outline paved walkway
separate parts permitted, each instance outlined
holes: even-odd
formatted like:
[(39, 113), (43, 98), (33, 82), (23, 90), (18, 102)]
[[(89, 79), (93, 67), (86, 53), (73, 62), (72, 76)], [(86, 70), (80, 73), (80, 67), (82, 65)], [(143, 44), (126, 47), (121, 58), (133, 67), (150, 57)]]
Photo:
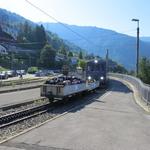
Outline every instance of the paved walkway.
[(113, 85), (111, 91), (109, 91), (104, 95), (96, 99), (89, 103), (89, 102), (84, 105), (57, 119), (49, 122), (46, 124), (27, 133), (16, 138), (0, 146), (0, 150), (69, 150), (131, 150), (150, 150), (150, 115), (146, 114), (140, 107), (136, 105), (133, 99), (133, 95), (131, 91), (121, 83), (117, 81), (113, 81)]

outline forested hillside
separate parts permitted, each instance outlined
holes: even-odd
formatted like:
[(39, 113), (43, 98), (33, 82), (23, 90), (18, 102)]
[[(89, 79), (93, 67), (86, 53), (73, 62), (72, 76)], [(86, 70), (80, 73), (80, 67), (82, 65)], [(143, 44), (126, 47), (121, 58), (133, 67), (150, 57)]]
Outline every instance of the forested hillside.
[[(87, 40), (84, 39), (79, 37), (75, 34), (68, 30), (64, 27), (59, 24), (55, 23), (43, 23), (43, 26), (45, 26), (47, 30), (51, 31), (58, 34), (60, 37), (75, 44), (83, 49), (87, 50), (89, 53), (93, 53), (102, 57), (105, 57), (106, 51), (106, 49), (109, 49), (110, 58), (116, 61), (124, 66), (129, 69), (135, 69), (136, 55), (136, 37), (132, 37), (127, 35), (116, 32), (111, 30), (105, 29), (89, 26), (82, 26), (68, 25), (66, 24), (67, 27), (78, 33), (82, 36), (86, 38)], [(140, 56), (143, 57), (149, 57), (150, 59), (150, 42), (140, 41)], [(135, 28), (135, 32), (136, 34), (136, 30)]]
[[(34, 66), (45, 69), (49, 68), (54, 69), (61, 69), (64, 64), (66, 64), (70, 66), (70, 68), (74, 68), (77, 66), (90, 59), (94, 59), (95, 57), (92, 53), (87, 55), (87, 51), (81, 48), (75, 44), (67, 40), (66, 40), (59, 38), (57, 34), (53, 33), (50, 31), (45, 30), (44, 26), (43, 25), (34, 23), (16, 14), (3, 9), (0, 9), (0, 20), (1, 18), (0, 27), (0, 37), (2, 38), (0, 41), (0, 45), (4, 46), (7, 50), (7, 54), (0, 55), (0, 65), (3, 67), (11, 69), (26, 69), (29, 67)], [(110, 69), (111, 71), (120, 72), (127, 72), (124, 68), (113, 61), (110, 61)], [(91, 52), (94, 52), (94, 48), (93, 51)]]
[[(47, 64), (46, 63), (48, 62), (43, 63), (41, 59), (42, 51), (46, 50), (45, 49), (51, 53), (56, 54), (54, 55), (53, 56), (54, 60), (53, 58), (54, 63), (50, 65), (48, 65), (48, 67), (55, 68), (61, 68), (64, 63), (67, 63), (64, 61), (68, 61), (68, 60), (64, 58), (71, 52), (73, 52), (72, 57), (78, 55), (79, 50), (81, 50), (80, 48), (71, 44), (67, 44), (67, 41), (65, 41), (60, 38), (55, 34), (49, 31), (46, 31), (42, 25), (39, 25), (28, 20), (18, 15), (2, 9), (0, 9), (0, 20), (1, 18), (0, 27), (0, 35), (1, 39), (0, 41), (2, 46), (6, 47), (8, 55), (6, 56), (1, 56), (1, 58), (0, 62), (2, 66), (9, 68), (21, 68), (21, 66), (26, 68), (30, 65), (31, 66), (37, 66), (41, 67), (46, 68)], [(54, 61), (58, 54), (59, 58), (59, 60)], [(14, 58), (12, 61), (12, 57)], [(17, 54), (16, 52), (17, 49)]]

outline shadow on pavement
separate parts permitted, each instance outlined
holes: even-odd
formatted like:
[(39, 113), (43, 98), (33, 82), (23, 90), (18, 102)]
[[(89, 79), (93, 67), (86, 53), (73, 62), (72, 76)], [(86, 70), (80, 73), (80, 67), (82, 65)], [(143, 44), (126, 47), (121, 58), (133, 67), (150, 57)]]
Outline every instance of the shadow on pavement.
[[(117, 92), (129, 93), (132, 92), (127, 86), (120, 82), (116, 80), (112, 80), (112, 78), (109, 82), (109, 85), (107, 90), (102, 89), (99, 89), (95, 92), (86, 93), (86, 94), (78, 96), (75, 96), (66, 101), (62, 101), (61, 103), (59, 102), (57, 102), (53, 105), (57, 108), (54, 110), (53, 109), (53, 113), (60, 114), (64, 113), (65, 112), (69, 112), (74, 113), (81, 110), (82, 109), (83, 109), (88, 105), (94, 102), (103, 103), (103, 104), (107, 103), (99, 98), (102, 97), (105, 93), (110, 91)], [(103, 92), (101, 91), (103, 90)]]
[(129, 89), (126, 85), (119, 81), (112, 79), (109, 80), (109, 85), (110, 91), (121, 92), (125, 93), (129, 93), (133, 91)]

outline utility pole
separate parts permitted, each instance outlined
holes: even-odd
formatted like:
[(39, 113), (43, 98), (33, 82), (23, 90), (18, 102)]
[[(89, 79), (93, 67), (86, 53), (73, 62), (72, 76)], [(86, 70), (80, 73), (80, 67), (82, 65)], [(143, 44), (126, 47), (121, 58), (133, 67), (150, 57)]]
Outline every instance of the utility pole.
[(137, 67), (136, 65), (137, 69), (137, 72), (136, 73), (138, 77), (139, 73), (139, 21), (138, 21), (137, 34)]
[(13, 52), (11, 50), (11, 70), (13, 70), (13, 63), (14, 57), (13, 56)]
[(137, 50), (136, 57), (136, 75), (138, 78), (139, 72), (139, 34), (140, 30), (139, 25), (139, 19), (133, 19), (131, 20), (137, 22), (137, 41), (136, 46)]
[(31, 54), (30, 53), (28, 54), (29, 60), (29, 67), (31, 67)]
[(107, 48), (106, 55), (106, 71), (108, 74), (109, 70), (109, 50)]

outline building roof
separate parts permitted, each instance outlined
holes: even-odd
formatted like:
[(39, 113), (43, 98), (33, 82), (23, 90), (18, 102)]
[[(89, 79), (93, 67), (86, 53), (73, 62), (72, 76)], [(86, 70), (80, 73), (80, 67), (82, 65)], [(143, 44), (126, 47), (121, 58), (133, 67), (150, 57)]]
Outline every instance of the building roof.
[(1, 53), (6, 54), (7, 52), (6, 48), (1, 45), (0, 46), (0, 53), (3, 54)]

